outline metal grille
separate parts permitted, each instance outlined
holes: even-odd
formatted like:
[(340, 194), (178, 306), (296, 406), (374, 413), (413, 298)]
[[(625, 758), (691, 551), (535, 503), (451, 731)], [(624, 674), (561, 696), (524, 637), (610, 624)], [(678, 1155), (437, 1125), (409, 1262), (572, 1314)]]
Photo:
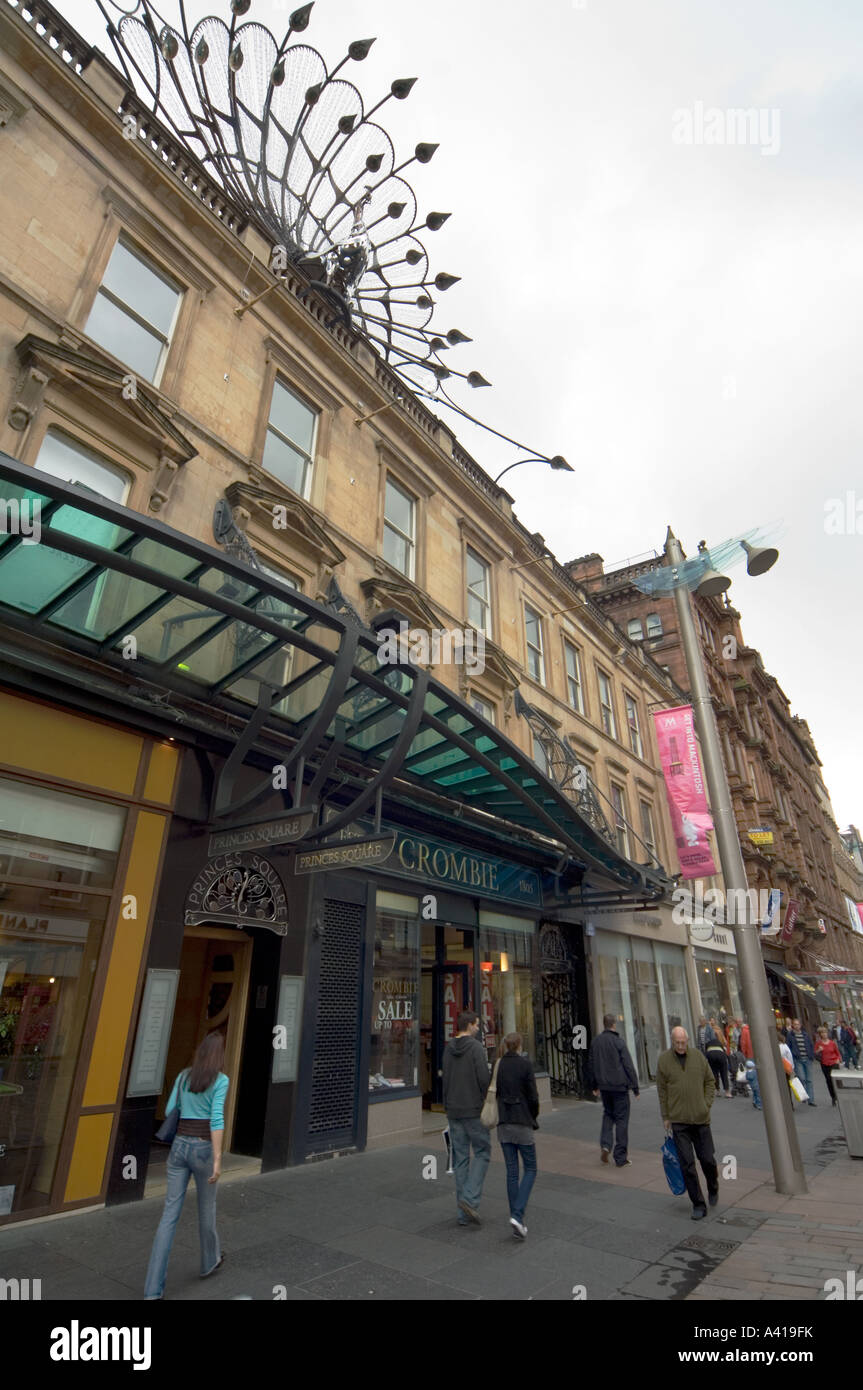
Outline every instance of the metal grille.
[(546, 1042), (546, 1061), (553, 1095), (579, 1095), (583, 1093), (583, 1052), (573, 1050), (575, 999), (572, 971), (543, 975), (543, 1017)]
[(365, 912), (361, 905), (326, 899), (324, 905), (311, 1097), (308, 1129), (310, 1135), (341, 1137), (347, 1133), (352, 1140), (354, 1134), (359, 1040), (362, 942)]

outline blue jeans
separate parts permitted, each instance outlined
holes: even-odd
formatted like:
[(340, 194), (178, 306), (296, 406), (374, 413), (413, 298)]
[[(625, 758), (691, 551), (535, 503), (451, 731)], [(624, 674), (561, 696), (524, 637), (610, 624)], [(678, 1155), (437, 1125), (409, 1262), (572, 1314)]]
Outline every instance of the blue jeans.
[(601, 1091), (603, 1115), (600, 1140), (601, 1148), (611, 1152), (616, 1129), (616, 1142), (614, 1143), (613, 1156), (616, 1166), (624, 1166), (627, 1157), (628, 1141), (628, 1125), (630, 1110), (629, 1092)]
[[(448, 1117), (452, 1150), (457, 1202), (463, 1200), (471, 1207), (478, 1208), (485, 1176), (491, 1157), (491, 1142), (489, 1130), (481, 1123), (479, 1117), (461, 1118)], [(475, 1152), (471, 1162), (471, 1146)]]
[[(507, 1193), (511, 1217), (523, 1224), (527, 1204), (537, 1174), (536, 1146), (532, 1143), (528, 1144), (500, 1142), (506, 1165)], [(519, 1179), (519, 1153), (521, 1155), (524, 1171)]]
[(182, 1208), (190, 1176), (194, 1175), (197, 1190), (199, 1235), (201, 1251), (201, 1276), (210, 1273), (220, 1261), (221, 1251), (215, 1225), (217, 1184), (207, 1182), (213, 1171), (213, 1152), (211, 1141), (178, 1135), (173, 1141), (167, 1163), (167, 1190), (164, 1210), (154, 1240), (146, 1277), (145, 1297), (160, 1297), (164, 1292), (166, 1273), (176, 1227)]
[(814, 1104), (813, 1097), (813, 1090), (810, 1075), (809, 1061), (807, 1058), (795, 1057), (794, 1062), (795, 1074), (806, 1089), (809, 1099), (809, 1104)]
[(752, 1091), (753, 1105), (757, 1108), (762, 1109), (762, 1106), (756, 1066), (752, 1063), (747, 1061), (746, 1070), (746, 1079)]

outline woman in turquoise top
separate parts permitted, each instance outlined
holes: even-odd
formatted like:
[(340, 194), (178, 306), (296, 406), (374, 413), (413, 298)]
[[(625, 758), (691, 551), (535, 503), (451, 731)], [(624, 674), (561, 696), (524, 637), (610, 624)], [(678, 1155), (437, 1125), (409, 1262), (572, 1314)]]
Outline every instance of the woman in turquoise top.
[(167, 1162), (167, 1191), (164, 1211), (153, 1243), (145, 1284), (145, 1300), (160, 1300), (164, 1292), (166, 1273), (176, 1227), (183, 1204), (190, 1176), (194, 1175), (196, 1183), (201, 1254), (201, 1278), (206, 1278), (221, 1266), (223, 1259), (216, 1230), (216, 1187), (221, 1171), (222, 1144), (224, 1131), (224, 1104), (230, 1080), (221, 1070), (224, 1060), (224, 1038), (217, 1032), (207, 1036), (198, 1048), (191, 1067), (176, 1078), (166, 1109), (166, 1115), (179, 1105), (180, 1118)]

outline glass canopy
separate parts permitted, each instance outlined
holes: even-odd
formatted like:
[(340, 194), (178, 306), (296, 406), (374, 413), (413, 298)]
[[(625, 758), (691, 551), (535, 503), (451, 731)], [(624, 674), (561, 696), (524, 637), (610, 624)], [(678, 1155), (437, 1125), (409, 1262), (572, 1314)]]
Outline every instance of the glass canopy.
[(128, 673), (131, 656), (139, 674), (151, 684), (224, 710), (256, 716), (262, 742), (268, 729), (293, 736), (308, 765), (321, 760), (334, 741), (368, 771), (370, 791), (325, 827), (313, 826), (308, 837), (326, 835), (366, 807), (377, 789), (401, 779), (400, 796), (410, 783), (558, 843), (565, 858), (632, 892), (656, 899), (672, 886), (662, 872), (629, 861), (579, 813), (575, 805), (526, 755), (447, 687), (413, 664), (380, 665), (375, 634), (246, 563), (74, 485), (51, 478), (0, 454), (0, 616), (7, 626), (27, 631), (66, 649), (100, 658), (105, 667)]

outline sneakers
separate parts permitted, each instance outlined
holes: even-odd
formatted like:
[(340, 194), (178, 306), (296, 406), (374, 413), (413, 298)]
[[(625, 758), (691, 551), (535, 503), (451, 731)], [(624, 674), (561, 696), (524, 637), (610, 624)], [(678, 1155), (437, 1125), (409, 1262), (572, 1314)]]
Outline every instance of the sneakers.
[(626, 1166), (631, 1166), (632, 1160), (626, 1158), (622, 1163), (618, 1164), (616, 1162), (615, 1166), (621, 1167)]
[(463, 1199), (458, 1202), (459, 1209), (473, 1222), (478, 1225), (481, 1224), (481, 1219), (478, 1211)]
[(693, 1220), (705, 1219), (707, 1212), (705, 1206), (701, 1205), (693, 1207), (691, 1218)]
[(606, 1148), (601, 1148), (601, 1161), (606, 1165), (609, 1161), (610, 1150)]
[(515, 1234), (522, 1239), (525, 1239), (528, 1233), (526, 1225), (519, 1221), (514, 1217), (510, 1217), (510, 1223), (514, 1229)]

